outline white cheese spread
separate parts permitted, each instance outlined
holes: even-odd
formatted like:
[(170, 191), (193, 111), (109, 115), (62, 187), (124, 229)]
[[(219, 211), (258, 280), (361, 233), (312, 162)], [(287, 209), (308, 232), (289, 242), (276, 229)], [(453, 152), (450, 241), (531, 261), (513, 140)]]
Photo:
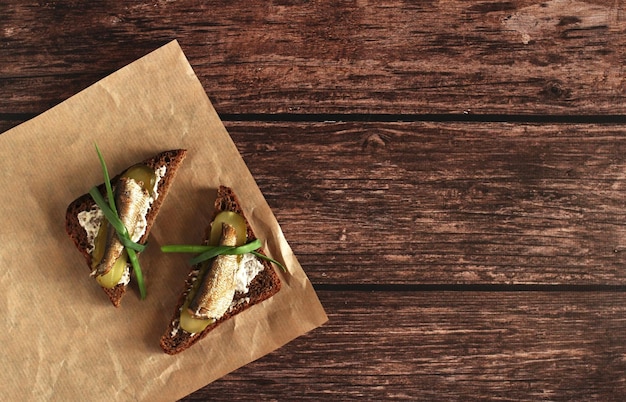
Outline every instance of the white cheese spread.
[(264, 267), (260, 260), (251, 253), (243, 254), (241, 260), (239, 258), (237, 270), (235, 274), (235, 292), (246, 293), (249, 291), (249, 285), (258, 273), (262, 271)]
[(118, 282), (118, 286), (119, 284), (123, 284), (125, 286), (129, 284), (130, 282), (130, 268), (131, 268), (130, 264), (127, 263), (123, 273), (122, 276)]
[(100, 228), (101, 223), (104, 217), (102, 210), (95, 204), (92, 209), (87, 211), (82, 211), (78, 213), (77, 218), (81, 227), (86, 231), (87, 237), (87, 241), (89, 245), (87, 250), (90, 254), (94, 248), (94, 241)]
[(154, 187), (152, 193), (153, 195), (149, 197), (145, 210), (141, 211), (142, 219), (138, 221), (136, 226), (131, 236), (132, 241), (136, 242), (143, 236), (145, 232), (147, 227), (147, 223), (146, 216), (148, 211), (153, 203), (159, 196), (157, 189), (158, 189), (158, 185), (163, 176), (165, 175), (167, 167), (165, 165), (154, 171), (156, 178)]

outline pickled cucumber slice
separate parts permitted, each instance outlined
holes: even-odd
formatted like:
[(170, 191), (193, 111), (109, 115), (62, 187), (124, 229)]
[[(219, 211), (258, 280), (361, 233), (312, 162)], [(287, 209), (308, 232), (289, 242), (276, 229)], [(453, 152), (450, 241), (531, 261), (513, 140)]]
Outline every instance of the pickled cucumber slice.
[(201, 332), (209, 325), (214, 323), (216, 321), (213, 319), (201, 319), (195, 318), (191, 316), (188, 310), (188, 303), (185, 303), (181, 312), (180, 319), (180, 327), (184, 330), (190, 333), (197, 333)]
[(235, 229), (237, 238), (236, 242), (236, 246), (240, 246), (246, 244), (247, 238), (247, 229), (245, 219), (240, 215), (231, 211), (223, 211), (218, 214), (212, 224), (209, 240), (209, 245), (217, 246), (219, 244), (222, 233), (222, 223), (226, 223), (230, 225)]
[(94, 271), (103, 258), (106, 246), (108, 227), (106, 220), (103, 220), (96, 236), (94, 239), (94, 248), (92, 252), (92, 261), (91, 265)]
[(153, 195), (155, 183), (156, 183), (156, 174), (154, 170), (145, 165), (135, 165), (126, 170), (122, 177), (126, 177), (134, 179), (135, 181), (143, 183), (142, 187), (149, 192), (150, 195)]
[(120, 257), (116, 261), (111, 269), (104, 275), (96, 276), (96, 280), (102, 287), (110, 289), (115, 287), (120, 281), (125, 272), (127, 264), (127, 254), (125, 250)]

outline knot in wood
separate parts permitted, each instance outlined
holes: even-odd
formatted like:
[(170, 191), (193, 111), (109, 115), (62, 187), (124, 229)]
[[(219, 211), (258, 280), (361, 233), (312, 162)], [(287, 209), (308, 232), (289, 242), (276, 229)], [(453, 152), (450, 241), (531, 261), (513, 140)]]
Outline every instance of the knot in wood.
[(386, 145), (386, 141), (380, 135), (375, 133), (368, 136), (364, 139), (363, 143), (363, 147), (364, 149), (375, 148), (384, 148)]
[(548, 81), (544, 86), (542, 93), (545, 96), (554, 99), (567, 99), (570, 95), (570, 91), (566, 88), (560, 82), (556, 81)]

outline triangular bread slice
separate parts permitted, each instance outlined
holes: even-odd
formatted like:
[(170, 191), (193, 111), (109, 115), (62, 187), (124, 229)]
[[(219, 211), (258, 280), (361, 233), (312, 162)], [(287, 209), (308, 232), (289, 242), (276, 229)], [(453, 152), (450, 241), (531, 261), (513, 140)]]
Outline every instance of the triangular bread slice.
[[(187, 151), (183, 149), (165, 151), (138, 163), (148, 166), (156, 171), (160, 170), (163, 174), (157, 184), (156, 191), (157, 196), (150, 206), (146, 214), (146, 230), (137, 243), (145, 244), (160, 208), (164, 201), (179, 168), (186, 156)], [(93, 232), (89, 234), (85, 228), (81, 225), (78, 216), (82, 212), (95, 212), (99, 209), (92, 197), (88, 193), (79, 197), (70, 203), (66, 212), (66, 229), (67, 233), (83, 256), (90, 271), (92, 266)], [(114, 306), (119, 307), (122, 298), (126, 292), (128, 281), (118, 283), (112, 289), (102, 288)], [(97, 234), (97, 229), (102, 222), (106, 223), (106, 219), (102, 218), (92, 221), (92, 226)], [(120, 177), (125, 172), (121, 172), (110, 180), (113, 190)], [(106, 198), (106, 188), (104, 183), (97, 186), (101, 194)]]
[[(249, 291), (245, 293), (236, 292), (230, 308), (222, 317), (199, 333), (192, 334), (180, 328), (179, 323), (180, 313), (193, 284), (199, 275), (199, 265), (192, 267), (185, 282), (183, 291), (179, 298), (172, 317), (165, 332), (161, 337), (160, 344), (165, 353), (172, 355), (182, 352), (202, 339), (219, 325), (230, 318), (275, 295), (281, 289), (281, 282), (271, 263), (266, 260), (259, 259), (263, 266), (263, 270), (259, 272), (249, 284)], [(231, 188), (221, 185), (218, 190), (212, 222), (221, 211), (233, 211), (244, 217), (246, 222), (248, 241), (252, 241), (256, 239), (255, 235), (241, 208), (239, 201)], [(210, 224), (206, 229), (204, 244), (208, 241), (211, 228)]]

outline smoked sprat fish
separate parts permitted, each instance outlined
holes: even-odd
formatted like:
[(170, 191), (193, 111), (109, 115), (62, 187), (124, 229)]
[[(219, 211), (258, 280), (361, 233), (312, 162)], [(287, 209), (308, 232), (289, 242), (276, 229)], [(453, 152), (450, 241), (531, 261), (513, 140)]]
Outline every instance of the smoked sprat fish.
[[(115, 202), (120, 220), (129, 231), (132, 237), (132, 231), (136, 228), (139, 221), (143, 219), (143, 213), (147, 208), (150, 197), (148, 191), (144, 189), (142, 185), (133, 179), (122, 177), (117, 184), (115, 192)], [(92, 275), (103, 275), (110, 271), (115, 263), (120, 257), (124, 251), (124, 246), (119, 239), (115, 229), (108, 223), (106, 246), (103, 258)]]
[[(217, 319), (223, 316), (228, 309), (233, 299), (235, 291), (235, 273), (237, 269), (237, 255), (218, 255), (213, 261), (212, 265), (204, 277), (196, 294), (188, 307), (191, 316), (195, 318), (212, 319)], [(226, 223), (222, 223), (222, 235), (220, 241), (220, 246), (236, 246), (236, 231), (234, 227)]]

